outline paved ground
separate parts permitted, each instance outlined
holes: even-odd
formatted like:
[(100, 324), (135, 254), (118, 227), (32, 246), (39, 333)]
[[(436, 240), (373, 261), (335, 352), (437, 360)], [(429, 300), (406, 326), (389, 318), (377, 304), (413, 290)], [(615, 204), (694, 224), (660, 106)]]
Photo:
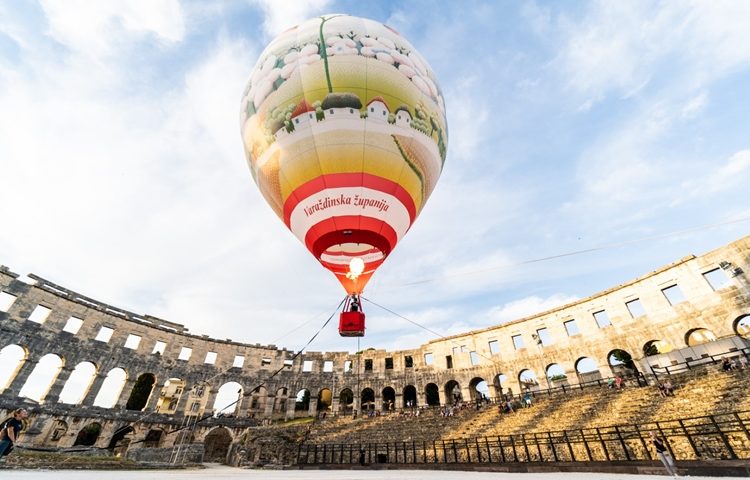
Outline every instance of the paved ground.
[[(385, 471), (332, 471), (328, 470), (308, 471), (291, 470), (283, 471), (257, 470), (248, 470), (219, 466), (208, 466), (208, 469), (183, 471), (68, 471), (16, 470), (12, 471), (12, 480), (100, 480), (104, 478), (108, 480), (192, 480), (205, 479), (228, 480), (240, 479), (261, 480), (434, 480), (609, 480), (647, 480), (668, 479), (666, 476), (607, 474), (595, 473), (487, 473), (444, 471), (395, 470)], [(690, 480), (719, 480), (720, 477), (690, 477)], [(4, 474), (0, 473), (0, 477), (5, 478)]]

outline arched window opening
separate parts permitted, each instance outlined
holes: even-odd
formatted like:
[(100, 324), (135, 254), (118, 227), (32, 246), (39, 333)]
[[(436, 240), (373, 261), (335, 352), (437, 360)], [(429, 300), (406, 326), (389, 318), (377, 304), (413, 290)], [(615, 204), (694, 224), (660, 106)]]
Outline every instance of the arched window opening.
[(353, 411), (354, 405), (354, 397), (353, 393), (350, 389), (346, 388), (341, 391), (339, 398), (339, 412), (345, 413)]
[(417, 406), (417, 392), (416, 388), (412, 385), (408, 385), (403, 388), (402, 394), (402, 408)]
[(470, 393), (472, 401), (488, 401), (490, 396), (489, 392), (489, 388), (487, 383), (484, 379), (479, 377), (474, 377), (470, 382)]
[(395, 405), (396, 397), (395, 390), (390, 386), (384, 388), (381, 393), (382, 399), (382, 408), (384, 411), (395, 410)]
[(267, 391), (265, 387), (259, 386), (251, 393), (250, 400), (250, 405), (249, 410), (252, 417), (259, 413), (264, 413), (266, 408), (267, 400)]
[(275, 395), (273, 411), (276, 413), (282, 413), (286, 411), (286, 407), (287, 397), (288, 393), (287, 388), (283, 387), (277, 390)]
[(436, 384), (430, 383), (425, 386), (425, 400), (428, 406), (440, 406), (439, 388)]
[(59, 373), (63, 365), (62, 359), (57, 354), (47, 354), (40, 359), (22, 388), (19, 394), (20, 397), (25, 397), (40, 402), (46, 395), (49, 389)]
[(74, 446), (93, 446), (96, 442), (101, 432), (102, 428), (100, 424), (96, 422), (89, 424), (80, 430), (78, 434), (74, 443)]
[(156, 380), (154, 375), (150, 373), (144, 373), (138, 377), (133, 387), (125, 408), (128, 410), (140, 411), (146, 406)]
[(687, 332), (686, 337), (686, 345), (691, 347), (718, 340), (716, 336), (712, 331), (705, 328), (695, 328)]
[(233, 416), (237, 410), (243, 395), (243, 388), (238, 382), (227, 382), (220, 387), (216, 396), (213, 407), (214, 415), (224, 417)]
[(164, 431), (160, 429), (150, 429), (147, 434), (142, 445), (146, 448), (158, 448), (163, 437)]
[(66, 382), (59, 396), (59, 402), (70, 404), (80, 404), (86, 395), (96, 375), (96, 366), (90, 362), (82, 362), (77, 365)]
[(651, 356), (660, 354), (667, 353), (673, 350), (672, 345), (668, 342), (660, 340), (651, 340), (645, 344), (643, 348), (644, 356)]
[(26, 353), (24, 349), (18, 345), (10, 344), (0, 350), (0, 392), (6, 389), (11, 383), (20, 369), (26, 357)]
[(204, 444), (205, 453), (204, 454), (204, 461), (209, 462), (225, 462), (227, 457), (232, 440), (229, 430), (223, 427), (219, 427), (209, 432), (205, 439)]
[(588, 357), (581, 357), (575, 362), (575, 367), (580, 379), (581, 383), (592, 382), (601, 379), (602, 377), (597, 364), (594, 360)]
[(564, 369), (561, 365), (554, 363), (548, 366), (546, 370), (546, 374), (547, 378), (552, 386), (560, 386), (568, 384), (568, 379)]
[(332, 394), (331, 390), (327, 388), (322, 388), (318, 395), (317, 410), (318, 412), (323, 411), (327, 411), (330, 409), (332, 402)]
[(737, 318), (734, 322), (734, 329), (737, 335), (745, 337), (750, 337), (750, 315), (744, 315)]
[(369, 388), (362, 389), (361, 398), (361, 410), (365, 411), (370, 410), (375, 410), (375, 394), (373, 390)]
[(134, 432), (133, 426), (127, 425), (122, 425), (115, 430), (113, 435), (111, 438), (107, 448), (110, 450), (126, 450), (132, 438), (127, 438), (125, 437)]
[(298, 391), (295, 401), (295, 411), (300, 411), (307, 412), (309, 409), (310, 395), (310, 391), (306, 389), (301, 389), (303, 390)]
[(495, 390), (495, 394), (496, 398), (501, 398), (505, 392), (503, 390), (507, 384), (508, 378), (505, 374), (499, 373), (494, 376), (493, 382), (493, 386)]
[(462, 394), (460, 386), (458, 382), (454, 380), (449, 380), (451, 381), (447, 382), (444, 388), (445, 396), (445, 403), (449, 405), (454, 405), (460, 403), (462, 400)]
[(539, 383), (537, 379), (536, 375), (532, 370), (528, 369), (523, 369), (519, 374), (519, 385), (522, 391), (536, 391), (540, 389)]

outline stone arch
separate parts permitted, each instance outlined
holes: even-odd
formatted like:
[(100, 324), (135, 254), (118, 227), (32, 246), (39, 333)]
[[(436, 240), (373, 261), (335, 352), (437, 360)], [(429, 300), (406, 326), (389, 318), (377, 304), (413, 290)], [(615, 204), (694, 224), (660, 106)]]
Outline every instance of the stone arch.
[(499, 373), (493, 377), (493, 387), (495, 391), (495, 398), (500, 398), (504, 395), (503, 389), (507, 382), (508, 378), (505, 374)]
[(650, 356), (669, 352), (673, 350), (673, 346), (669, 342), (656, 339), (648, 341), (644, 344), (643, 349), (644, 356)]
[(144, 439), (143, 443), (143, 447), (148, 448), (158, 448), (164, 436), (164, 430), (156, 428), (151, 428), (147, 433)]
[(395, 409), (396, 394), (394, 389), (389, 386), (382, 389), (381, 395), (383, 407), (381, 408), (384, 410), (391, 410)]
[(538, 380), (536, 375), (534, 371), (530, 369), (522, 369), (518, 375), (518, 380), (519, 386), (521, 391), (536, 391), (540, 388)]
[(439, 406), (440, 404), (439, 387), (434, 383), (428, 383), (425, 387), (425, 401), (428, 406)]
[(232, 416), (238, 411), (239, 403), (243, 395), (243, 387), (238, 383), (233, 381), (231, 382), (226, 382), (220, 386), (217, 392), (213, 406), (214, 413), (218, 416)]
[(166, 380), (163, 385), (160, 392), (160, 397), (156, 405), (157, 412), (162, 413), (175, 413), (180, 399), (185, 390), (186, 382), (178, 378), (173, 377)]
[(339, 398), (339, 411), (343, 413), (349, 412), (353, 411), (354, 407), (354, 396), (352, 390), (348, 388), (344, 388), (340, 393)]
[(568, 384), (568, 380), (566, 372), (564, 368), (560, 364), (556, 363), (552, 363), (546, 366), (545, 372), (546, 376), (552, 387), (553, 386), (557, 387)]
[(251, 392), (250, 397), (250, 402), (249, 411), (252, 417), (253, 416), (258, 413), (264, 413), (267, 404), (268, 396), (267, 389), (263, 386), (258, 386)]
[(633, 356), (628, 352), (620, 348), (616, 348), (607, 354), (607, 362), (614, 375), (625, 373), (633, 373), (636, 369), (635, 363), (633, 360)]
[(750, 338), (750, 314), (745, 314), (736, 318), (733, 322), (733, 329), (737, 335), (747, 338)]
[(96, 376), (97, 370), (96, 365), (91, 362), (80, 362), (75, 367), (59, 395), (59, 402), (69, 404), (80, 404), (88, 392)]
[(305, 412), (309, 411), (310, 394), (309, 390), (305, 388), (298, 391), (296, 396), (295, 403), (295, 411), (297, 412), (302, 411), (300, 412)]
[(471, 399), (473, 401), (489, 399), (489, 388), (487, 382), (483, 378), (479, 377), (475, 377), (469, 382)]
[(411, 385), (406, 385), (402, 392), (402, 408), (406, 408), (408, 405), (417, 406), (417, 391), (415, 386)]
[(331, 390), (328, 388), (322, 388), (319, 392), (317, 397), (318, 401), (317, 402), (317, 411), (327, 411), (331, 408), (333, 396)]
[(142, 411), (148, 403), (149, 398), (152, 394), (153, 388), (156, 382), (156, 377), (151, 373), (144, 373), (139, 376), (134, 384), (127, 402), (126, 405), (126, 410)]
[(278, 388), (274, 397), (274, 401), (273, 412), (276, 413), (282, 413), (286, 411), (286, 406), (288, 393), (288, 389), (286, 387)]
[(361, 410), (375, 410), (375, 393), (371, 388), (367, 387), (361, 391)]
[(598, 380), (602, 378), (602, 376), (596, 361), (589, 357), (579, 357), (575, 362), (575, 368), (581, 383), (584, 383)]
[(456, 380), (450, 380), (444, 385), (445, 403), (448, 405), (452, 405), (458, 403), (462, 400), (462, 395), (460, 385)]
[(691, 347), (718, 340), (713, 331), (705, 328), (700, 327), (691, 329), (685, 334), (685, 344), (690, 347)]
[(127, 380), (127, 372), (122, 368), (118, 367), (110, 370), (104, 380), (95, 398), (93, 405), (108, 408), (114, 407), (119, 399)]
[(209, 432), (206, 436), (204, 442), (204, 447), (205, 451), (204, 456), (204, 461), (211, 462), (226, 462), (226, 460), (232, 440), (232, 437), (228, 429), (224, 427), (217, 427)]
[(130, 425), (124, 425), (119, 427), (115, 431), (110, 440), (107, 448), (110, 450), (113, 450), (118, 447), (127, 447), (131, 440), (124, 437), (134, 432), (134, 428)]
[(28, 356), (27, 351), (22, 347), (16, 344), (10, 344), (0, 349), (0, 392), (6, 389), (11, 383), (16, 376), (21, 367)]
[(40, 403), (46, 395), (63, 366), (63, 361), (61, 357), (56, 354), (51, 353), (44, 356), (38, 361), (21, 390), (18, 396), (29, 398)]
[(74, 446), (93, 446), (98, 439), (101, 432), (102, 428), (101, 424), (97, 422), (92, 422), (87, 425), (80, 430), (73, 445)]

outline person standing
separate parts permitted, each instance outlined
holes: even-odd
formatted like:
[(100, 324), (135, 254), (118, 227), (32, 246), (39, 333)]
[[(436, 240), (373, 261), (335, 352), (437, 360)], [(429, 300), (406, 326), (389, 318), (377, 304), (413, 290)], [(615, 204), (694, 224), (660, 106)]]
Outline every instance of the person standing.
[(662, 463), (670, 475), (677, 477), (677, 468), (665, 441), (657, 436), (655, 431), (650, 432), (651, 442), (653, 444), (659, 458)]
[(28, 416), (28, 410), (20, 408), (13, 411), (13, 416), (3, 424), (0, 433), (0, 458), (3, 462), (5, 456), (12, 450), (13, 446), (17, 440), (20, 432), (24, 426), (23, 422)]

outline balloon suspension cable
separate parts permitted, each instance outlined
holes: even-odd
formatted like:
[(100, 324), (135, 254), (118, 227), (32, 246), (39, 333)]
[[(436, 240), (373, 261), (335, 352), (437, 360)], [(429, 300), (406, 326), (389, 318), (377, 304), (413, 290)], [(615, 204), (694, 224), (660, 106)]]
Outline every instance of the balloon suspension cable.
[(590, 248), (572, 251), (511, 263), (495, 265), (475, 270), (460, 272), (453, 274), (433, 277), (384, 288), (385, 290), (419, 285), (445, 279), (475, 275), (497, 270), (515, 267), (537, 263), (594, 252), (620, 248), (631, 245), (648, 241), (658, 240), (703, 230), (708, 230), (743, 222), (750, 221), (750, 216), (717, 223), (702, 225), (655, 235), (646, 236), (628, 240), (595, 246)]
[[(348, 296), (343, 298), (333, 312), (318, 330), (307, 342), (302, 348), (286, 361), (293, 361), (300, 356), (303, 352), (325, 328), (343, 305)], [(243, 398), (251, 395), (257, 391), (273, 378), (285, 369), (288, 365), (283, 365), (259, 384), (249, 391), (238, 396), (237, 400), (219, 409), (219, 413), (239, 403)], [(131, 423), (116, 430), (113, 434), (114, 435), (141, 422), (150, 416), (158, 413), (157, 410), (146, 414), (140, 417)], [(205, 380), (200, 383), (206, 384), (212, 380), (230, 371), (233, 367), (228, 368)], [(208, 414), (203, 416), (192, 424), (191, 428), (195, 427), (195, 425), (213, 417), (213, 414)], [(166, 433), (168, 435), (179, 432), (189, 427), (183, 426)], [(129, 444), (145, 443), (146, 439), (135, 441)]]
[[(373, 305), (402, 319), (432, 334), (441, 339), (449, 341), (456, 346), (462, 346), (459, 342), (453, 339), (447, 337), (423, 325), (400, 314), (365, 297), (362, 297), (362, 299)], [(481, 357), (484, 358), (494, 364), (496, 360), (477, 351), (476, 354)]]

